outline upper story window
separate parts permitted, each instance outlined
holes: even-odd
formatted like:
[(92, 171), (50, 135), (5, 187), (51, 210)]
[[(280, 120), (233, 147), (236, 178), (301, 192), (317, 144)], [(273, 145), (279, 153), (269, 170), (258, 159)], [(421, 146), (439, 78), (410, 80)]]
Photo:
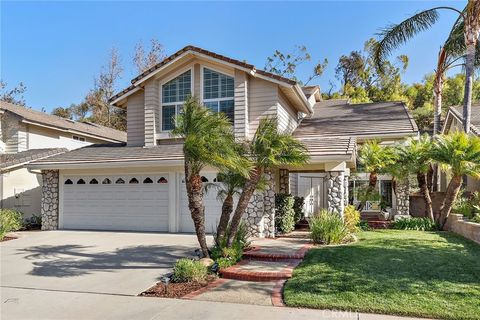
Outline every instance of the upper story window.
[(233, 124), (234, 121), (234, 78), (221, 73), (216, 72), (205, 67), (203, 70), (203, 104), (215, 112), (224, 112)]
[(74, 135), (73, 134), (72, 139), (75, 140), (79, 141), (84, 142), (86, 141), (84, 137), (81, 137)]
[(185, 101), (190, 94), (191, 96), (191, 70), (189, 70), (184, 73), (166, 83), (162, 85), (162, 130), (167, 131), (174, 129), (174, 117), (181, 112), (182, 107)]

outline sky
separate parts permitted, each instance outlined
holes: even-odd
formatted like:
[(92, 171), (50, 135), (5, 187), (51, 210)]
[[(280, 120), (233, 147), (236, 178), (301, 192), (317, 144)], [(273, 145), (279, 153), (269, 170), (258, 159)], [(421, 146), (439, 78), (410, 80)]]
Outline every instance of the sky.
[[(364, 42), (378, 33), (381, 28), (393, 23), (397, 23), (417, 11), (440, 5), (449, 5), (461, 9), (467, 1), (370, 1), (248, 2), (171, 2), (83, 1), (79, 2), (67, 1), (39, 2), (11, 1), (0, 0), (0, 47), (1, 79), (11, 87), (22, 81), (27, 87), (25, 99), (28, 106), (49, 112), (55, 107), (79, 103), (93, 85), (94, 78), (107, 61), (109, 49), (116, 47), (119, 51), (125, 70), (119, 83), (119, 90), (127, 86), (136, 73), (132, 63), (134, 45), (140, 41), (148, 42), (152, 38), (158, 39), (164, 46), (167, 54), (171, 54), (187, 45), (193, 45), (253, 64), (260, 69), (264, 67), (266, 58), (277, 49), (284, 52), (291, 51), (295, 45), (305, 45), (312, 57), (312, 63), (299, 66), (297, 78), (306, 79), (311, 74), (313, 63), (328, 58), (329, 64), (323, 76), (311, 84), (319, 84), (323, 91), (329, 90), (330, 81), (338, 83), (335, 77), (335, 67), (340, 56), (363, 48)], [(425, 74), (433, 71), (440, 45), (444, 42), (456, 17), (454, 11), (442, 11), (439, 22), (432, 28), (398, 50), (394, 55), (407, 54), (410, 59), (409, 67), (404, 76), (404, 82), (411, 83), (421, 81)]]

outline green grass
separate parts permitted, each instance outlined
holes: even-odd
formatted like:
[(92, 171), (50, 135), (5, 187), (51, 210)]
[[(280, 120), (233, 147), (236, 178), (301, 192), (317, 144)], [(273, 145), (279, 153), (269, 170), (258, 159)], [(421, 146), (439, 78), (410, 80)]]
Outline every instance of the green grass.
[(284, 299), (287, 306), (331, 309), (449, 319), (480, 319), (480, 246), (453, 233), (392, 230), (361, 232), (359, 236), (359, 242), (350, 245), (315, 248), (310, 251), (300, 266), (295, 269), (292, 277), (287, 283), (284, 290)]

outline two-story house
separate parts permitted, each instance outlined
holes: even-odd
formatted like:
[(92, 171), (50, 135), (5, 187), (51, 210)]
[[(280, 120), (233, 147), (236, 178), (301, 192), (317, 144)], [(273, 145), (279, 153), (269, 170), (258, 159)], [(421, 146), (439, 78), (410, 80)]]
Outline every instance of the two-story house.
[[(31, 169), (42, 170), (44, 184), (43, 229), (82, 229), (187, 232), (194, 231), (188, 207), (184, 179), (182, 144), (171, 138), (170, 132), (174, 126), (173, 117), (180, 112), (185, 99), (191, 94), (214, 112), (224, 112), (231, 120), (237, 139), (252, 139), (261, 118), (273, 116), (278, 119), (279, 130), (293, 134), (307, 146), (310, 156), (309, 164), (290, 173), (291, 168), (280, 168), (266, 176), (271, 182), (267, 190), (254, 196), (245, 216), (251, 233), (258, 236), (272, 236), (274, 231), (274, 193), (279, 191), (298, 193), (319, 204), (313, 211), (323, 207), (342, 213), (348, 201), (350, 170), (356, 167), (356, 138), (379, 137), (374, 133), (380, 128), (387, 138), (396, 139), (417, 133), (416, 126), (402, 103), (374, 104), (356, 107), (344, 102), (336, 107), (322, 101), (318, 86), (302, 87), (293, 80), (257, 69), (253, 65), (192, 46), (187, 46), (133, 79), (130, 86), (110, 99), (112, 104), (127, 111), (127, 145), (90, 146), (36, 161), (28, 165)], [(206, 229), (211, 232), (218, 221), (221, 206), (214, 193), (205, 195)], [(203, 174), (203, 181), (215, 182), (216, 172), (212, 169), (206, 169)], [(326, 122), (330, 129), (324, 128)]]
[(24, 166), (34, 160), (97, 143), (126, 142), (126, 133), (90, 123), (82, 123), (58, 117), (17, 105), (0, 101), (0, 208), (12, 208), (24, 213), (24, 217), (28, 217), (33, 214), (40, 215), (41, 195), (41, 176), (30, 171)]

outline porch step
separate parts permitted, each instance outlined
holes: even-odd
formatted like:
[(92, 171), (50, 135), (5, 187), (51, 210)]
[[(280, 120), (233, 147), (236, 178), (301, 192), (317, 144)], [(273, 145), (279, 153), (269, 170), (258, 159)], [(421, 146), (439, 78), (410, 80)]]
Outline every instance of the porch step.
[(309, 222), (305, 220), (301, 220), (303, 221), (299, 221), (295, 226), (295, 230), (307, 230), (311, 229), (309, 227)]
[(244, 260), (234, 266), (220, 270), (221, 276), (226, 279), (230, 279), (246, 281), (257, 281), (261, 282), (266, 281), (271, 281), (286, 280), (291, 278), (293, 270), (300, 262), (302, 260), (278, 261), (266, 261)]

